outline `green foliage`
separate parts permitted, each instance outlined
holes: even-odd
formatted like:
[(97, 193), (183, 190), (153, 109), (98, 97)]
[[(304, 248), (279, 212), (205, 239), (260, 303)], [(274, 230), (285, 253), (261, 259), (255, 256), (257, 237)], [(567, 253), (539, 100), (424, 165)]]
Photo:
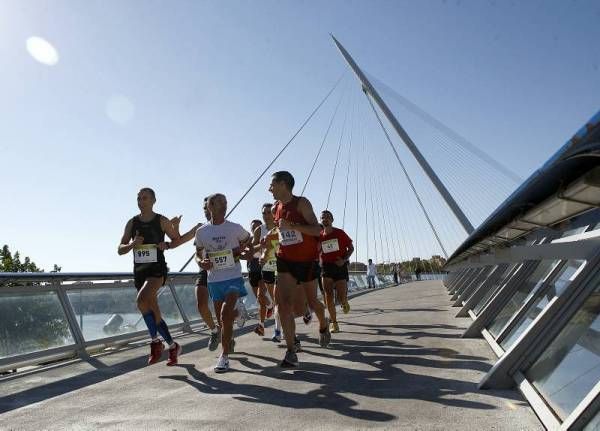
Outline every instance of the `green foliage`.
[[(52, 292), (39, 292), (41, 293), (21, 294), (3, 293), (0, 298), (0, 358), (59, 346), (72, 342), (68, 325), (56, 294)], [(0, 272), (44, 272), (27, 256), (22, 260), (19, 252), (11, 253), (8, 246), (4, 245), (0, 253)], [(60, 267), (54, 265), (55, 271), (60, 271)], [(27, 283), (27, 285), (35, 285), (35, 283)], [(9, 287), (15, 284), (10, 282)]]

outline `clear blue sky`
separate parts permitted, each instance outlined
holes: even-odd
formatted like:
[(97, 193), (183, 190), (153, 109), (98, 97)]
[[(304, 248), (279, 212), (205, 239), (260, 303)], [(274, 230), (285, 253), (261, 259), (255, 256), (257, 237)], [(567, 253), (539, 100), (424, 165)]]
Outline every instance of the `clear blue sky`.
[[(600, 62), (597, 42), (600, 38), (600, 3), (596, 1), (286, 1), (198, 2), (100, 1), (5, 1), (0, 2), (0, 150), (4, 183), (1, 191), (0, 240), (48, 270), (57, 262), (66, 271), (130, 271), (131, 257), (116, 256), (116, 248), (127, 219), (136, 214), (136, 190), (151, 185), (158, 193), (157, 211), (169, 216), (183, 213), (183, 229), (201, 219), (201, 201), (206, 194), (221, 191), (234, 203), (347, 67), (327, 35), (331, 31), (366, 70), (526, 178), (600, 108)], [(371, 153), (373, 180), (399, 209), (389, 209), (388, 223), (399, 219), (406, 255), (439, 253), (398, 173), (398, 169), (353, 76), (348, 74), (341, 89), (273, 168), (293, 171), (301, 187), (343, 86), (346, 95), (319, 164), (306, 193), (317, 209), (324, 208), (344, 112), (356, 137), (362, 129), (370, 150), (353, 154), (352, 171), (357, 157), (363, 162)], [(419, 129), (407, 127), (433, 163), (463, 194), (476, 225), (508, 191), (497, 190), (484, 179), (463, 179), (450, 162)], [(440, 207), (409, 156), (400, 148), (433, 213), (444, 226), (440, 228), (450, 252), (464, 236)], [(266, 176), (230, 218), (245, 225), (259, 214), (260, 203), (271, 200)], [(43, 37), (57, 49), (60, 61), (52, 67), (36, 62), (24, 47), (30, 36)], [(336, 179), (331, 207), (340, 222), (344, 198), (345, 173)], [(171, 269), (178, 269), (193, 251), (188, 243), (167, 255)], [(356, 231), (356, 198), (349, 197), (347, 229)], [(114, 116), (113, 106), (125, 97), (133, 111)], [(366, 259), (364, 232), (359, 228), (359, 259)], [(345, 171), (348, 153), (344, 153), (339, 168)], [(360, 189), (359, 212), (365, 210)], [(355, 175), (348, 183), (355, 190)]]

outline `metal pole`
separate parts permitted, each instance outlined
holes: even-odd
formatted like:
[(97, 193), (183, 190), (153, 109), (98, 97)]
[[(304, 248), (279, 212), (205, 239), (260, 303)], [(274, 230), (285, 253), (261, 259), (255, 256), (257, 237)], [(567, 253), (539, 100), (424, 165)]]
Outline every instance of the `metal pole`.
[(443, 198), (459, 222), (467, 233), (471, 234), (474, 229), (467, 217), (434, 171), (403, 128), (365, 75), (349, 54), (333, 35), (331, 36), (338, 49), (351, 68), (357, 76), (363, 86), (363, 90), (369, 94), (375, 101), (395, 130), (411, 152)]

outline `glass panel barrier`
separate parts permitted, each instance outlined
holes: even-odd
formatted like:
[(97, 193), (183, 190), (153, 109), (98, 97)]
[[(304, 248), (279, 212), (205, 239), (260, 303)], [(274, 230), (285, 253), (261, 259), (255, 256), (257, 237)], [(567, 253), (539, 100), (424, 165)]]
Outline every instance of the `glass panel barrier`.
[(520, 271), (524, 264), (511, 264), (500, 277), (498, 282), (489, 286), (485, 294), (479, 301), (474, 308), (473, 311), (477, 316), (481, 311), (498, 290), (507, 283)]
[[(117, 335), (141, 331), (146, 329), (145, 324), (137, 307), (136, 302), (137, 290), (133, 287), (111, 287), (99, 288), (86, 286), (81, 288), (70, 286), (67, 294), (74, 310), (75, 316), (86, 341), (90, 341)], [(163, 319), (169, 325), (183, 322), (169, 288), (165, 286), (159, 292), (158, 300)]]
[(69, 327), (67, 319), (58, 296), (57, 292), (23, 293), (6, 293), (0, 294), (0, 350), (0, 358), (4, 358), (74, 344), (74, 340)]
[(506, 304), (500, 311), (488, 327), (489, 331), (496, 339), (504, 327), (529, 298), (531, 297), (544, 282), (560, 262), (560, 260), (542, 260), (529, 278), (519, 286), (517, 290)]
[(592, 419), (583, 429), (585, 431), (600, 431), (600, 410)]
[(201, 319), (197, 306), (196, 293), (195, 294), (196, 285), (193, 283), (187, 283), (179, 284), (173, 283), (174, 288), (178, 299), (181, 306), (188, 319), (192, 321)]
[(525, 373), (533, 385), (546, 401), (563, 420), (569, 415), (600, 379), (600, 282), (596, 279), (597, 287), (580, 309), (575, 314), (545, 351)]
[(579, 260), (569, 260), (559, 271), (552, 282), (542, 291), (532, 303), (524, 316), (520, 318), (519, 322), (514, 326), (508, 334), (500, 343), (506, 351), (514, 342), (529, 326), (544, 309), (553, 298), (561, 295), (568, 287), (581, 271), (585, 265), (585, 261)]

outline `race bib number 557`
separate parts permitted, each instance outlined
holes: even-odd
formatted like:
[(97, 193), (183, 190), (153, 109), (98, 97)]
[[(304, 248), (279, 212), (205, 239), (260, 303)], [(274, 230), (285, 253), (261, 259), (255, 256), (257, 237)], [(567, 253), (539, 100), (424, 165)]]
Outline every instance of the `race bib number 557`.
[(224, 250), (212, 252), (208, 252), (208, 257), (212, 264), (213, 265), (212, 270), (221, 270), (233, 268), (235, 264), (233, 253), (231, 249), (227, 249), (229, 250)]

